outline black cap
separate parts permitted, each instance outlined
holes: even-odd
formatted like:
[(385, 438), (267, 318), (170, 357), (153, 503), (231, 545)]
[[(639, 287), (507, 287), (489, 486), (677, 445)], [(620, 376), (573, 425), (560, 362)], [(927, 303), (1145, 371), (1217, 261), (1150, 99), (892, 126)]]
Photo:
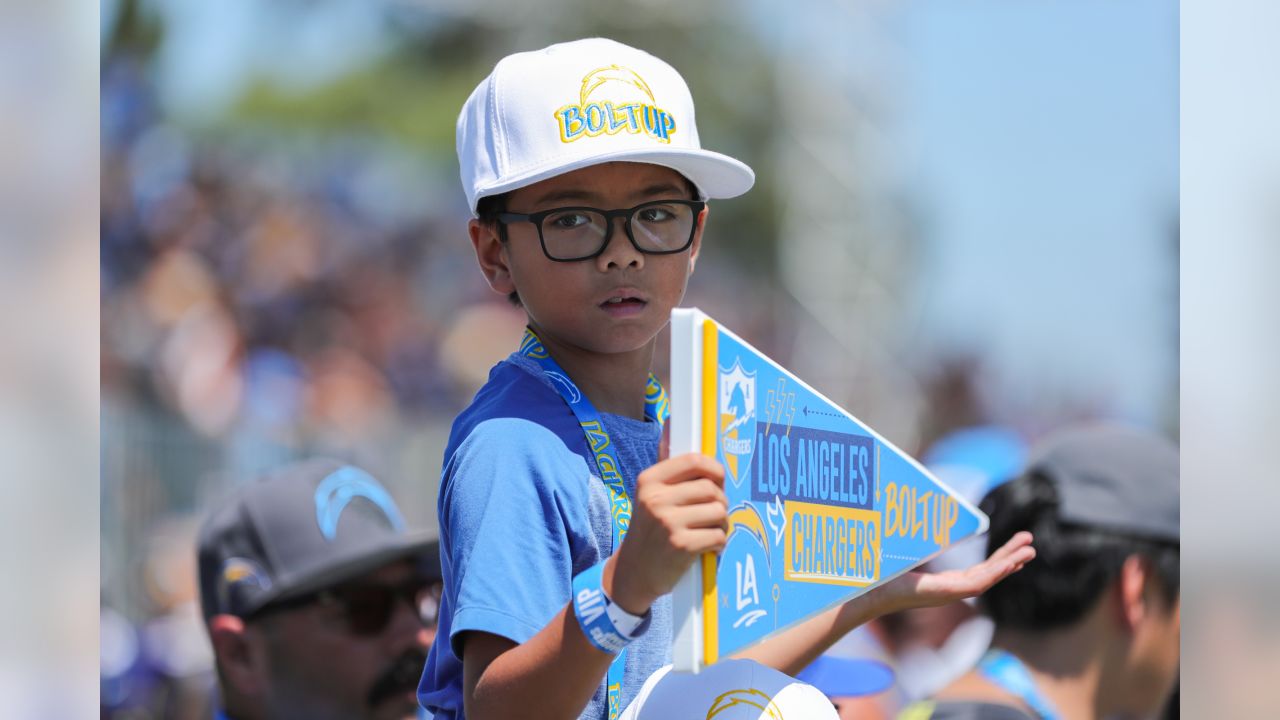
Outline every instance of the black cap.
[(1136, 428), (1115, 424), (1096, 424), (1065, 430), (1050, 436), (1032, 451), (1028, 470), (1048, 477), (1057, 487), (1060, 499), (1058, 515), (1063, 521), (1161, 541), (1179, 542), (1179, 457), (1177, 445), (1156, 434)]
[(431, 532), (410, 533), (390, 493), (366, 471), (332, 459), (312, 459), (293, 464), (237, 489), (227, 501), (207, 516), (199, 534), (198, 555), (202, 610), (206, 620), (219, 613), (245, 617), (271, 603), (291, 599), (353, 579), (399, 559), (416, 559), (428, 577), (440, 578), (438, 541)]

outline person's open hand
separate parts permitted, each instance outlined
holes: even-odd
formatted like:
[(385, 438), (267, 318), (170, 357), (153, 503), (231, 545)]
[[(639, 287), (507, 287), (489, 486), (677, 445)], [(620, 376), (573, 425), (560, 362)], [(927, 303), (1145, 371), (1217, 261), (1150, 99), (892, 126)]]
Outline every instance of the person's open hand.
[(955, 601), (979, 595), (1021, 568), (1035, 557), (1031, 533), (1024, 531), (1017, 533), (983, 562), (965, 569), (932, 573), (915, 571), (907, 573), (873, 590), (868, 594), (875, 595), (875, 603), (882, 613), (916, 608), (942, 606)]

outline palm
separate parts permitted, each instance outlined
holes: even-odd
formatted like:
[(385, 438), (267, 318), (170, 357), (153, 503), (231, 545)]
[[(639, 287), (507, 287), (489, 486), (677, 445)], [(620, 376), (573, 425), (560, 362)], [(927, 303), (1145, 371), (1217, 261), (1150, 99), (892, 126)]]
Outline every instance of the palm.
[(884, 594), (903, 609), (921, 607), (939, 606), (981, 594), (1012, 573), (1017, 571), (1035, 557), (1031, 533), (1019, 532), (983, 562), (962, 570), (953, 570), (935, 573), (915, 571), (904, 574), (883, 586)]

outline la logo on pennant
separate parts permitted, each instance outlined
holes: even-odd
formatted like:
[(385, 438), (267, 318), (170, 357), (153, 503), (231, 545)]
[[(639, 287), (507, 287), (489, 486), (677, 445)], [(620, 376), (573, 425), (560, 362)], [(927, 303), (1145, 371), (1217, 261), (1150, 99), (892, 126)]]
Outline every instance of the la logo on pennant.
[(746, 372), (737, 359), (729, 370), (721, 369), (719, 392), (720, 445), (725, 462), (726, 473), (735, 487), (739, 487), (749, 474), (756, 431), (756, 374)]

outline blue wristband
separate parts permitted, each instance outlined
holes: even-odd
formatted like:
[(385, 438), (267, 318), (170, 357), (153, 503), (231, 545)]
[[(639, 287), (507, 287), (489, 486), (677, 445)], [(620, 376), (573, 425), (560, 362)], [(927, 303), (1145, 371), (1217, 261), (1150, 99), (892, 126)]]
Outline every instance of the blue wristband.
[(572, 602), (575, 616), (589, 642), (601, 651), (615, 655), (621, 652), (630, 642), (644, 633), (650, 624), (651, 613), (647, 612), (641, 625), (629, 635), (619, 631), (610, 617), (609, 608), (612, 602), (605, 593), (602, 586), (603, 566), (602, 562), (587, 569), (575, 577), (572, 584)]

